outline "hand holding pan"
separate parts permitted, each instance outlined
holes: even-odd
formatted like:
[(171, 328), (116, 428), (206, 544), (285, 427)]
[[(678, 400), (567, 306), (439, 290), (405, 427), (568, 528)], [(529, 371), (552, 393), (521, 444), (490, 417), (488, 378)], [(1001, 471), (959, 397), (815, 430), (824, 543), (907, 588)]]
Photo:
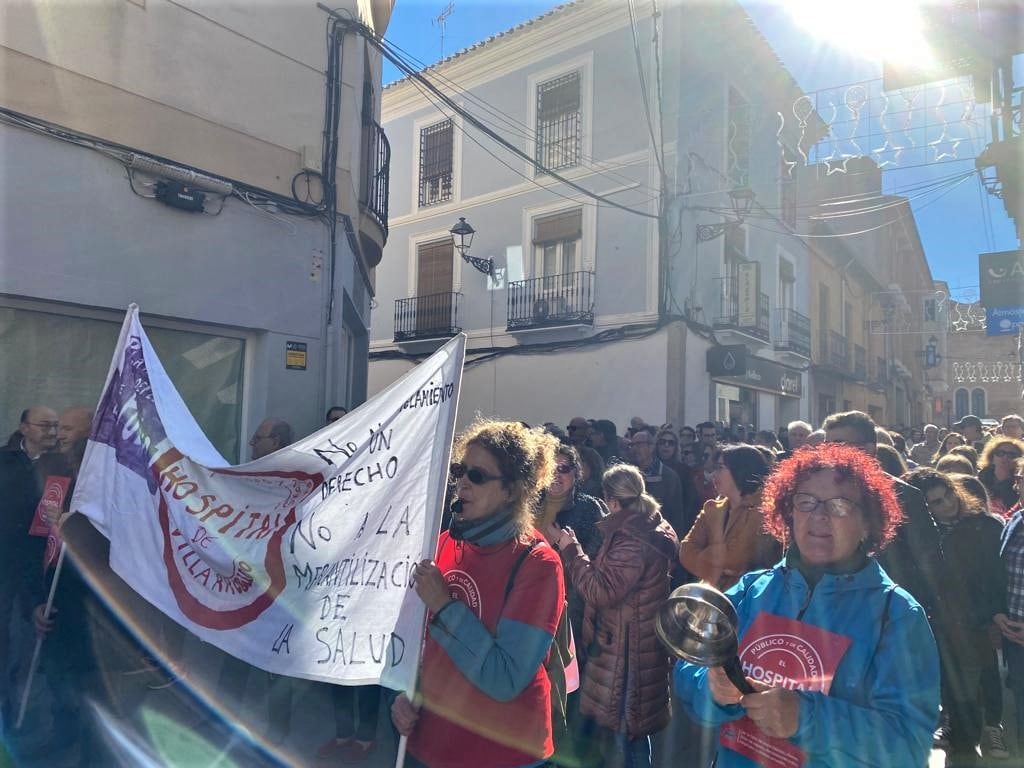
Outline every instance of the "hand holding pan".
[(694, 664), (706, 667), (722, 667), (731, 682), (743, 695), (755, 692), (745, 676), (738, 656), (737, 615), (733, 604), (723, 593), (707, 584), (693, 583), (676, 588), (659, 609), (656, 621), (656, 630), (661, 641), (674, 655)]

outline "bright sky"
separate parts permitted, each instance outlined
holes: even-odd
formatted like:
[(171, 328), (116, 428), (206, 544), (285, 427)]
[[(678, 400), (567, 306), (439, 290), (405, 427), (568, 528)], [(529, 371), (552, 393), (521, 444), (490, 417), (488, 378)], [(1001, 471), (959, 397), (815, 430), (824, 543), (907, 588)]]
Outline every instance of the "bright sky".
[[(886, 50), (895, 50), (919, 64), (928, 55), (920, 37), (914, 35), (916, 3), (909, 0), (844, 0), (790, 0), (787, 6), (762, 0), (740, 0), (804, 91), (813, 91), (881, 77), (881, 57)], [(1000, 201), (984, 192), (979, 182), (972, 178), (943, 196), (931, 195), (914, 205), (917, 224), (934, 277), (948, 281), (952, 288), (978, 285), (977, 256), (980, 252), (1016, 249), (1016, 235)], [(444, 54), (449, 55), (536, 16), (559, 4), (550, 0), (455, 0), (454, 8), (445, 25)], [(449, 0), (398, 0), (386, 37), (424, 65), (441, 59), (441, 28), (435, 20)], [(921, 169), (898, 169), (885, 172), (885, 190), (900, 190), (919, 183), (973, 168), (972, 158)], [(384, 83), (397, 79), (398, 71), (386, 64)], [(796, 23), (791, 12), (798, 15), (802, 23)]]

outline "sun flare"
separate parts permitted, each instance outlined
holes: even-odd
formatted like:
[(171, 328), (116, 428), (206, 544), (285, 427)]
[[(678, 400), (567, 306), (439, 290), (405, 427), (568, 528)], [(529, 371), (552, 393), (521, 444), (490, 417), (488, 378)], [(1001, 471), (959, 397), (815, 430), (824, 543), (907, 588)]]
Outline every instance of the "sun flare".
[(783, 0), (783, 6), (793, 21), (817, 40), (829, 44), (870, 61), (881, 62), (924, 69), (934, 66), (935, 57), (925, 36), (925, 28), (921, 2), (917, 0), (864, 0), (854, 5), (847, 0)]

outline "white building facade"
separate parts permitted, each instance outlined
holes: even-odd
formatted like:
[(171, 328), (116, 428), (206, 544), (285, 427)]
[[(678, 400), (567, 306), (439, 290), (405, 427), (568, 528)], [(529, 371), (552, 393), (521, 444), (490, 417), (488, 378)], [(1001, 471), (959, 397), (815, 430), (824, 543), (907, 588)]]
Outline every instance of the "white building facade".
[[(7, 429), (15, 428), (21, 410), (34, 404), (64, 407), (96, 404), (126, 306), (135, 301), (167, 370), (207, 434), (229, 461), (248, 459), (247, 437), (266, 415), (284, 417), (301, 435), (321, 425), (326, 406), (354, 405), (365, 399), (371, 273), (380, 260), (387, 231), (387, 144), (379, 125), (380, 58), (359, 35), (341, 29), (325, 44), (331, 18), (311, 4), (286, 3), (258, 7), (165, 0), (105, 0), (87, 4), (18, 3), (5, 8), (0, 34), (0, 137), (5, 183), (3, 235), (0, 239), (0, 358), (12, 364), (0, 367), (0, 401)], [(352, 1), (346, 11), (383, 35), (393, 3)], [(337, 124), (325, 130), (325, 92), (332, 89), (339, 106)], [(332, 228), (325, 187), (332, 187), (338, 224)], [(335, 159), (336, 173), (323, 173), (327, 156)]]
[[(758, 204), (777, 209), (793, 190), (782, 183), (775, 113), (800, 93), (738, 4), (696, 11), (671, 3), (656, 21), (638, 8), (634, 29), (626, 6), (599, 0), (567, 5), (449, 58), (422, 73), (454, 101), (453, 108), (408, 78), (384, 90), (381, 120), (392, 143), (390, 240), (378, 283), (370, 346), (370, 392), (382, 389), (451, 334), (464, 330), (470, 339), (459, 419), (465, 424), (477, 413), (563, 425), (574, 415), (611, 419), (621, 426), (634, 414), (652, 423), (692, 424), (711, 418), (772, 428), (803, 413), (804, 372), (809, 356), (798, 317), (806, 318), (806, 257), (786, 233), (728, 225), (717, 238), (698, 243), (698, 225), (722, 223), (734, 189), (751, 189)], [(468, 255), (493, 262), (495, 275), (483, 274), (461, 257), (449, 231), (462, 217), (476, 230)], [(498, 144), (472, 125), (480, 119), (520, 152)], [(715, 362), (724, 344), (739, 346), (728, 370)], [(721, 45), (707, 45), (707, 37), (730, 31)]]

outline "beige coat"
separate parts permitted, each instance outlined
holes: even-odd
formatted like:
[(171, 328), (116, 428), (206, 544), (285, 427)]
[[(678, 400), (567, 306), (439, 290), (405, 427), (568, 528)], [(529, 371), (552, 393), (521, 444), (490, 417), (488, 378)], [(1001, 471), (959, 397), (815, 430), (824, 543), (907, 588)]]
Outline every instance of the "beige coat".
[(730, 508), (728, 500), (724, 498), (713, 499), (706, 502), (690, 531), (680, 545), (680, 561), (687, 570), (701, 580), (724, 590), (735, 584), (743, 573), (771, 566), (777, 562), (781, 554), (781, 545), (763, 531), (760, 509), (761, 495), (760, 491), (743, 497), (737, 508)]

